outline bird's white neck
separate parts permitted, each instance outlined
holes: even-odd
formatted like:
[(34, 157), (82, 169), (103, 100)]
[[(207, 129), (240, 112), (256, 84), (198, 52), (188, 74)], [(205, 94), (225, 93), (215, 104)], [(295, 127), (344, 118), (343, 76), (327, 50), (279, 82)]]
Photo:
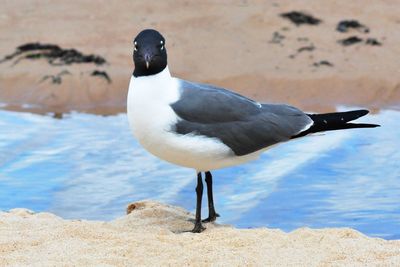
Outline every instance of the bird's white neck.
[(161, 72), (153, 75), (147, 76), (136, 77), (132, 76), (129, 87), (128, 100), (128, 110), (130, 105), (137, 104), (150, 106), (155, 105), (161, 105), (159, 104), (168, 105), (176, 101), (179, 96), (178, 83), (176, 78), (171, 77), (168, 67), (167, 67)]
[(159, 80), (163, 80), (171, 78), (171, 75), (168, 66), (166, 66), (162, 71), (156, 74), (146, 76), (142, 76), (136, 77), (132, 76), (133, 79), (138, 80), (152, 80), (150, 81)]

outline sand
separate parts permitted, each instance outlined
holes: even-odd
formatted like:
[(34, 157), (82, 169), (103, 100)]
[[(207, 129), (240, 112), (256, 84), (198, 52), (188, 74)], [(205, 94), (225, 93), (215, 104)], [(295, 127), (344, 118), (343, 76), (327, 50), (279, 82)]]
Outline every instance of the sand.
[[(339, 1), (327, 1), (322, 4), (319, 0), (295, 1), (191, 1), (176, 0), (150, 3), (146, 1), (62, 1), (28, 0), (24, 1), (3, 1), (0, 13), (0, 57), (12, 53), (17, 46), (29, 42), (53, 43), (65, 48), (74, 48), (85, 53), (102, 55), (108, 61), (107, 65), (98, 67), (91, 64), (78, 64), (67, 66), (51, 66), (42, 60), (24, 60), (15, 65), (11, 62), (0, 63), (0, 105), (4, 108), (18, 110), (25, 109), (38, 112), (66, 112), (74, 110), (103, 114), (124, 113), (128, 84), (133, 68), (131, 56), (133, 37), (144, 28), (156, 28), (166, 36), (170, 70), (176, 76), (195, 81), (211, 83), (229, 88), (263, 102), (285, 102), (309, 111), (319, 111), (334, 110), (337, 105), (363, 106), (370, 109), (393, 108), (400, 109), (400, 62), (398, 58), (400, 51), (399, 16), (400, 2), (395, 0), (375, 1), (371, 0)], [(305, 11), (322, 20), (318, 26), (296, 25), (278, 15), (292, 10)], [(345, 19), (355, 19), (371, 28), (369, 33), (354, 31), (342, 33), (335, 30), (337, 23)], [(346, 47), (338, 44), (339, 40), (355, 35), (363, 39), (374, 38), (383, 46), (370, 46), (364, 42)], [(66, 69), (71, 74), (63, 76), (62, 84), (53, 84), (50, 79), (42, 81), (44, 76), (57, 74)], [(112, 82), (89, 74), (96, 69), (108, 72)], [(313, 66), (320, 61), (329, 61), (333, 66)], [(280, 41), (274, 40), (275, 31), (284, 38)], [(297, 50), (309, 46), (315, 47), (313, 51)]]
[(50, 213), (37, 213), (24, 209), (14, 209), (0, 214), (0, 266), (162, 266), (312, 266), (336, 266), (340, 265), (355, 266), (398, 266), (400, 262), (400, 241), (388, 241), (381, 239), (368, 237), (354, 230), (346, 228), (330, 229), (316, 229), (302, 228), (286, 234), (280, 230), (263, 228), (255, 229), (236, 229), (228, 225), (206, 224), (207, 229), (201, 234), (185, 232), (193, 227), (193, 215), (180, 208), (151, 201), (133, 203), (136, 208), (129, 214), (110, 222), (75, 220), (65, 220)]

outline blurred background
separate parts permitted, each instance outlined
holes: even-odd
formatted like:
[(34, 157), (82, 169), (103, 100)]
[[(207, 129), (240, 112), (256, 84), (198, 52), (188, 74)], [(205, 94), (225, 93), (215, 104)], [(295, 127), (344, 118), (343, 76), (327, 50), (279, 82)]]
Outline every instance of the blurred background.
[(274, 148), (259, 160), (242, 166), (220, 170), (215, 173), (215, 194), (217, 210), (221, 215), (220, 222), (233, 224), (239, 227), (275, 227), (289, 231), (301, 226), (322, 227), (353, 227), (367, 234), (391, 239), (400, 237), (400, 148), (398, 138), (400, 131), (400, 14), (400, 2), (395, 0), (369, 1), (176, 1), (11, 1), (1, 0), (0, 17), (0, 211), (22, 206), (37, 211), (50, 211), (66, 218), (110, 220), (123, 215), (126, 203), (148, 198), (195, 209), (194, 172), (162, 162), (145, 152), (131, 136), (125, 113), (128, 84), (133, 70), (132, 53), (134, 36), (146, 27), (160, 30), (166, 39), (169, 67), (173, 75), (184, 79), (209, 83), (228, 88), (262, 102), (288, 103), (309, 112), (325, 112), (363, 107), (373, 113), (362, 121), (381, 124), (382, 128), (341, 131), (305, 138)]

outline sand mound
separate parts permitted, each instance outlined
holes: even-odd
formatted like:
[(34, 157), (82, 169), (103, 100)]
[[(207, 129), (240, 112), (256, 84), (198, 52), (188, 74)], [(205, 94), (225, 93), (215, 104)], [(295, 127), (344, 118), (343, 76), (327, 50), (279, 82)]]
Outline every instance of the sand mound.
[(304, 228), (288, 233), (272, 229), (236, 229), (225, 225), (207, 224), (207, 230), (201, 234), (194, 234), (184, 231), (192, 228), (193, 215), (183, 209), (150, 201), (134, 203), (130, 214), (110, 222), (71, 220), (66, 220), (49, 213), (37, 213), (24, 209), (16, 209), (0, 213), (0, 265), (27, 266), (70, 265), (89, 266), (127, 266), (144, 265), (148, 266), (171, 265), (180, 265), (200, 266), (215, 265), (219, 266), (270, 265), (312, 266), (319, 265), (360, 265), (364, 266), (373, 264), (400, 265), (400, 241), (387, 241), (375, 238), (370, 238), (352, 229), (328, 229), (316, 230)]

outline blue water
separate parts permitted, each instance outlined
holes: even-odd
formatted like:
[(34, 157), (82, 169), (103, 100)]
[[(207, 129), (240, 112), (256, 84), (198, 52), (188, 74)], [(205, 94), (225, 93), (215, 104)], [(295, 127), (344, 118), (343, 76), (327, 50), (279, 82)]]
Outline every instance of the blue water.
[[(296, 140), (277, 146), (261, 156), (260, 160), (239, 166), (213, 172), (214, 180), (214, 194), (217, 212), (222, 214), (218, 221), (244, 228), (261, 227), (279, 228), (288, 231), (305, 226), (316, 228), (331, 227), (352, 227), (370, 236), (377, 236), (387, 239), (400, 239), (400, 112), (387, 110), (367, 117), (362, 121), (380, 123), (383, 127), (372, 129), (359, 129), (331, 132)], [(144, 151), (131, 135), (125, 114), (105, 117), (93, 115), (73, 113), (60, 120), (34, 114), (0, 111), (0, 210), (7, 210), (18, 207), (23, 207), (38, 211), (49, 211), (66, 218), (110, 220), (124, 214), (126, 205), (132, 201), (151, 199), (182, 206), (192, 212), (195, 208), (195, 174), (193, 170), (178, 167), (161, 161)], [(203, 202), (203, 216), (207, 215), (206, 202)]]

